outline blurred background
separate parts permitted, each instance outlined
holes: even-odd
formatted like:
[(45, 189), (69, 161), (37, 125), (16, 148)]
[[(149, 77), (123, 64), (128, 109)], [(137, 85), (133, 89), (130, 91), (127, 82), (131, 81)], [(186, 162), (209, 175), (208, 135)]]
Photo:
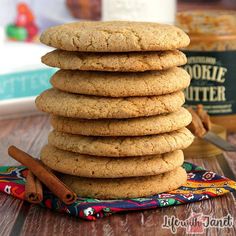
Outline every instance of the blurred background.
[[(127, 20), (150, 21), (172, 24), (176, 24), (176, 16), (177, 12), (200, 10), (208, 11), (208, 9), (223, 10), (236, 10), (236, 0), (137, 0), (40, 0), (0, 0), (0, 119), (12, 117), (30, 115), (35, 113), (34, 100), (35, 96), (50, 86), (48, 81), (50, 77), (55, 71), (55, 69), (49, 68), (41, 64), (40, 57), (51, 49), (39, 44), (39, 36), (42, 31), (48, 27), (64, 23), (83, 20)], [(186, 20), (189, 21), (188, 17), (181, 22), (180, 27), (186, 27)], [(216, 16), (226, 13), (219, 12)]]
[[(129, 8), (135, 10), (135, 12), (138, 7), (140, 11), (136, 13), (135, 17), (140, 20), (143, 19), (148, 20), (150, 17), (159, 21), (172, 21), (174, 11), (192, 10), (199, 9), (221, 9), (236, 10), (236, 0), (164, 0), (166, 1), (158, 0), (131, 0), (127, 1), (117, 0), (42, 0), (0, 0), (0, 26), (4, 27), (8, 24), (16, 21), (17, 13), (17, 5), (21, 3), (25, 3), (35, 18), (35, 21), (41, 30), (53, 25), (74, 21), (78, 19), (99, 20), (104, 18), (127, 18), (134, 17), (133, 11), (126, 12)], [(153, 14), (155, 16), (149, 16)], [(164, 18), (163, 15), (167, 15)]]

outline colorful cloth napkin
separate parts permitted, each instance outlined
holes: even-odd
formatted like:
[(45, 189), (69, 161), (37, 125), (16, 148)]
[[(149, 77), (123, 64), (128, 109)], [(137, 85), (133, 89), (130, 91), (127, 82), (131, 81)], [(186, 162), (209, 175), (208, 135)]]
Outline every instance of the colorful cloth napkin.
[[(66, 213), (81, 218), (89, 220), (93, 220), (119, 212), (149, 209), (161, 207), (178, 205), (193, 202), (199, 201), (219, 196), (227, 193), (236, 190), (236, 182), (229, 179), (223, 176), (220, 176), (213, 172), (205, 170), (200, 167), (187, 162), (182, 165), (188, 173), (188, 180), (186, 184), (176, 190), (148, 197), (131, 199), (111, 200), (99, 200), (95, 199), (78, 197), (78, 199), (73, 205), (65, 205), (45, 187), (44, 190), (44, 200), (40, 205), (59, 212)], [(28, 170), (23, 166), (0, 166), (0, 191), (4, 192), (8, 194), (23, 200), (24, 199), (25, 185), (25, 178), (27, 175)]]

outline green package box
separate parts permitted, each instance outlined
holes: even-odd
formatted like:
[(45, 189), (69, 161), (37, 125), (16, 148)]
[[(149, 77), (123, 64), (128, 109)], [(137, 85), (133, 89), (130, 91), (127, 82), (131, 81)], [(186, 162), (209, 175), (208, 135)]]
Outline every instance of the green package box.
[(49, 80), (52, 75), (55, 71), (55, 69), (51, 68), (42, 68), (38, 69), (34, 69), (22, 71), (20, 71), (12, 73), (0, 74), (0, 101), (11, 99), (30, 97), (36, 96), (42, 92), (43, 91), (51, 87)]

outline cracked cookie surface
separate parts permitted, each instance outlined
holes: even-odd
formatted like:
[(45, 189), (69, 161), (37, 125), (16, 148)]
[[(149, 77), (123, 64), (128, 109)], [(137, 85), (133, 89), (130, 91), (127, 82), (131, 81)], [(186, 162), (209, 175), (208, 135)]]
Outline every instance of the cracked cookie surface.
[(39, 110), (50, 113), (56, 115), (67, 117), (80, 118), (90, 119), (109, 118), (127, 118), (148, 116), (172, 112), (177, 110), (183, 105), (185, 100), (183, 91), (181, 91), (169, 94), (159, 96), (143, 97), (114, 98), (82, 95), (74, 94), (70, 93), (66, 93), (56, 89), (51, 89), (44, 91), (41, 95), (36, 98), (36, 104)]
[(81, 197), (89, 197), (101, 199), (108, 199), (129, 198), (133, 198), (149, 196), (164, 192), (172, 191), (185, 184), (187, 180), (187, 173), (181, 166), (171, 171), (161, 174), (152, 176), (140, 177), (119, 178), (115, 179), (106, 179), (86, 178), (68, 175), (63, 174), (61, 177), (61, 180), (76, 193)]
[(174, 26), (155, 23), (141, 22), (114, 21), (106, 22), (78, 22), (61, 25), (49, 28), (41, 34), (40, 41), (46, 45), (65, 50), (72, 51), (101, 52), (116, 52), (139, 51), (150, 51), (171, 50), (188, 46), (190, 40), (186, 33), (185, 33), (180, 29)]
[(181, 128), (181, 129), (167, 133), (162, 134), (145, 136), (127, 137), (108, 137), (88, 136), (76, 135), (55, 131), (49, 132), (48, 143), (60, 149), (74, 152), (82, 154), (101, 156), (115, 157), (138, 156), (148, 155), (161, 154), (187, 148), (193, 141), (194, 137), (190, 131), (186, 128)]
[(43, 163), (52, 169), (61, 173), (84, 177), (97, 178), (107, 178), (130, 177), (144, 176), (155, 175), (160, 174), (165, 172), (170, 171), (182, 165), (184, 160), (183, 152), (179, 150), (173, 152), (160, 155), (156, 155), (137, 157), (117, 158), (92, 156), (75, 153), (62, 150), (59, 149), (50, 145), (46, 145), (41, 152), (41, 159)]
[(56, 88), (63, 91), (68, 92), (89, 95), (112, 97), (146, 96), (162, 95), (182, 90), (189, 86), (190, 82), (190, 76), (185, 70), (181, 68), (176, 67), (168, 70), (160, 71), (152, 71), (135, 73), (135, 72), (130, 73), (120, 72), (115, 73), (111, 72), (99, 72), (67, 70), (60, 70), (55, 73), (52, 77), (50, 83)]
[(166, 114), (160, 115), (141, 118), (119, 119), (97, 119), (95, 120), (66, 118), (61, 116), (51, 116), (51, 124), (55, 130), (62, 132), (90, 136), (137, 136), (157, 134), (161, 133), (170, 132), (184, 127), (190, 124), (192, 119), (191, 114), (184, 108), (180, 108), (178, 111)]
[(72, 52), (60, 50), (55, 50), (48, 53), (42, 57), (41, 62), (51, 67), (57, 67), (63, 69), (69, 70), (96, 71), (102, 71), (135, 72), (141, 72), (153, 70), (163, 70), (177, 66), (180, 66), (186, 64), (187, 60), (186, 56), (181, 52), (177, 50), (173, 51), (155, 52), (141, 52), (119, 53), (94, 53)]

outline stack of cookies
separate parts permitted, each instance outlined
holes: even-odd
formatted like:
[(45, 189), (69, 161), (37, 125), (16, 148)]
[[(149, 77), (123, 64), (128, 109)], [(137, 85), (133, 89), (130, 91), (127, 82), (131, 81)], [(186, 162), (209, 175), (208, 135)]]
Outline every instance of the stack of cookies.
[(186, 63), (186, 56), (176, 49), (187, 46), (189, 42), (188, 36), (181, 30), (173, 26), (150, 23), (128, 22), (78, 22), (50, 28), (41, 35), (41, 43), (58, 48), (42, 57), (42, 62), (48, 66), (61, 68), (51, 78), (52, 88), (42, 93), (36, 100), (36, 105), (40, 110), (51, 114), (51, 123), (54, 129), (49, 135), (48, 144), (42, 149), (41, 160), (49, 167), (61, 173), (62, 180), (80, 196), (107, 199), (140, 197), (153, 195), (158, 193), (176, 189), (186, 182), (187, 176), (185, 171), (181, 166), (184, 160), (182, 149), (186, 148), (193, 142), (193, 135), (185, 128), (191, 121), (191, 116), (187, 110), (182, 107), (185, 100), (183, 90), (190, 84), (190, 78), (186, 71), (178, 67)]

